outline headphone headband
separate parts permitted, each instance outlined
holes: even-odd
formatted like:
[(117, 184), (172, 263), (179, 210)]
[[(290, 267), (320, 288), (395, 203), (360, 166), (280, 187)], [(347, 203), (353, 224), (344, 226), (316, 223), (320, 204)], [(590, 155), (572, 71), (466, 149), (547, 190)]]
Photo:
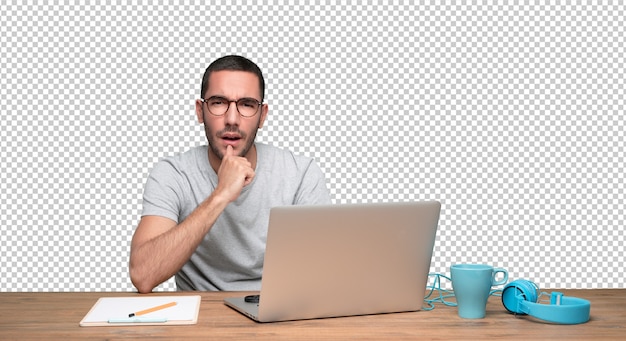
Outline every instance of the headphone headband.
[(550, 322), (562, 324), (576, 324), (588, 322), (590, 313), (590, 302), (584, 299), (573, 297), (568, 297), (559, 292), (553, 292), (551, 295), (550, 304), (542, 304), (536, 303), (537, 299), (537, 286), (532, 282), (525, 280), (516, 280), (506, 285), (502, 292), (502, 302), (505, 308), (509, 311), (516, 314), (526, 314)]

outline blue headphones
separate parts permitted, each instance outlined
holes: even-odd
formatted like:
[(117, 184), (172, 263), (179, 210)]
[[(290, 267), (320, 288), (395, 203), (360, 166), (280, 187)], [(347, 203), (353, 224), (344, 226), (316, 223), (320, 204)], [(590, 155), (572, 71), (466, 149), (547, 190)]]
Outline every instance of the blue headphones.
[(576, 324), (588, 322), (590, 315), (590, 302), (584, 299), (573, 297), (568, 297), (559, 292), (554, 292), (550, 294), (550, 304), (542, 304), (536, 303), (539, 297), (537, 294), (539, 287), (534, 283), (527, 280), (516, 280), (507, 284), (503, 289), (501, 298), (504, 306), (509, 312), (516, 314), (529, 315), (545, 321), (562, 324)]

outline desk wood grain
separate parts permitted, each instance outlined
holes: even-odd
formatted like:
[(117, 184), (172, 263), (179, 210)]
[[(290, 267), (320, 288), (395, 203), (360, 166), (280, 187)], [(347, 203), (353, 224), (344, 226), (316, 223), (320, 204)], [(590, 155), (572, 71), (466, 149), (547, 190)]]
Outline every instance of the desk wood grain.
[[(434, 310), (404, 313), (375, 315), (270, 323), (263, 324), (254, 322), (223, 304), (223, 298), (249, 293), (216, 292), (200, 292), (202, 299), (197, 325), (183, 326), (127, 326), (105, 327), (79, 327), (78, 323), (100, 297), (133, 296), (137, 293), (0, 293), (0, 340), (27, 339), (106, 339), (110, 340), (135, 338), (142, 339), (199, 339), (242, 340), (287, 339), (291, 340), (356, 339), (362, 340), (379, 339), (505, 339), (509, 340), (562, 339), (626, 339), (626, 289), (582, 289), (578, 290), (559, 290), (568, 295), (591, 300), (591, 319), (588, 323), (577, 325), (557, 325), (543, 322), (527, 317), (514, 316), (506, 312), (498, 297), (490, 297), (488, 304), (486, 318), (475, 320), (462, 319), (457, 316), (456, 309), (438, 304)], [(185, 294), (167, 292), (150, 295), (170, 295)]]

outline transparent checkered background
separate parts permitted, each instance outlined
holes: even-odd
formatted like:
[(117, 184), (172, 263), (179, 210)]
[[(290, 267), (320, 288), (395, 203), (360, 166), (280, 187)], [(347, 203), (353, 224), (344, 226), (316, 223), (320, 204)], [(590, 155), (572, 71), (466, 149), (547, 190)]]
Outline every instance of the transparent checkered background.
[[(315, 157), (326, 174), (335, 203), (350, 203), (438, 199), (443, 207), (431, 270), (447, 274), (451, 263), (484, 262), (509, 269), (511, 278), (530, 278), (544, 288), (625, 288), (624, 252), (625, 171), (624, 167), (625, 5), (592, 4), (588, 5), (413, 5), (409, 2), (380, 5), (343, 4), (293, 5), (205, 4), (187, 1), (184, 5), (125, 5), (126, 1), (54, 4), (8, 1), (0, 4), (0, 291), (133, 291), (128, 275), (129, 243), (140, 212), (143, 187), (148, 172), (159, 159), (205, 143), (203, 129), (195, 120), (193, 101), (198, 98), (202, 73), (213, 59), (229, 53), (242, 54), (257, 62), (266, 74), (270, 117), (257, 140)], [(175, 290), (172, 279), (157, 290)]]

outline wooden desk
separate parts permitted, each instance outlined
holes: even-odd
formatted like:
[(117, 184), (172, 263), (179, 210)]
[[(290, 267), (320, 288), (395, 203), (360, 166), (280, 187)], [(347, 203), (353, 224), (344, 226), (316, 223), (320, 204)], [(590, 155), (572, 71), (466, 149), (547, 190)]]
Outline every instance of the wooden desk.
[[(505, 312), (498, 297), (490, 297), (485, 319), (467, 320), (458, 317), (455, 308), (438, 304), (434, 310), (405, 313), (323, 319), (261, 324), (254, 322), (223, 304), (223, 298), (234, 294), (226, 292), (201, 292), (202, 301), (197, 325), (177, 326), (78, 327), (79, 322), (99, 298), (105, 296), (126, 296), (139, 295), (132, 293), (0, 293), (0, 340), (27, 339), (126, 339), (130, 338), (151, 339), (155, 338), (172, 339), (273, 339), (307, 340), (334, 339), (473, 339), (522, 339), (526, 340), (545, 339), (626, 339), (626, 289), (597, 289), (593, 290), (561, 290), (566, 295), (585, 298), (591, 301), (591, 319), (588, 323), (577, 325), (555, 325), (538, 321), (528, 317), (516, 317)], [(151, 295), (177, 295), (171, 292)]]

